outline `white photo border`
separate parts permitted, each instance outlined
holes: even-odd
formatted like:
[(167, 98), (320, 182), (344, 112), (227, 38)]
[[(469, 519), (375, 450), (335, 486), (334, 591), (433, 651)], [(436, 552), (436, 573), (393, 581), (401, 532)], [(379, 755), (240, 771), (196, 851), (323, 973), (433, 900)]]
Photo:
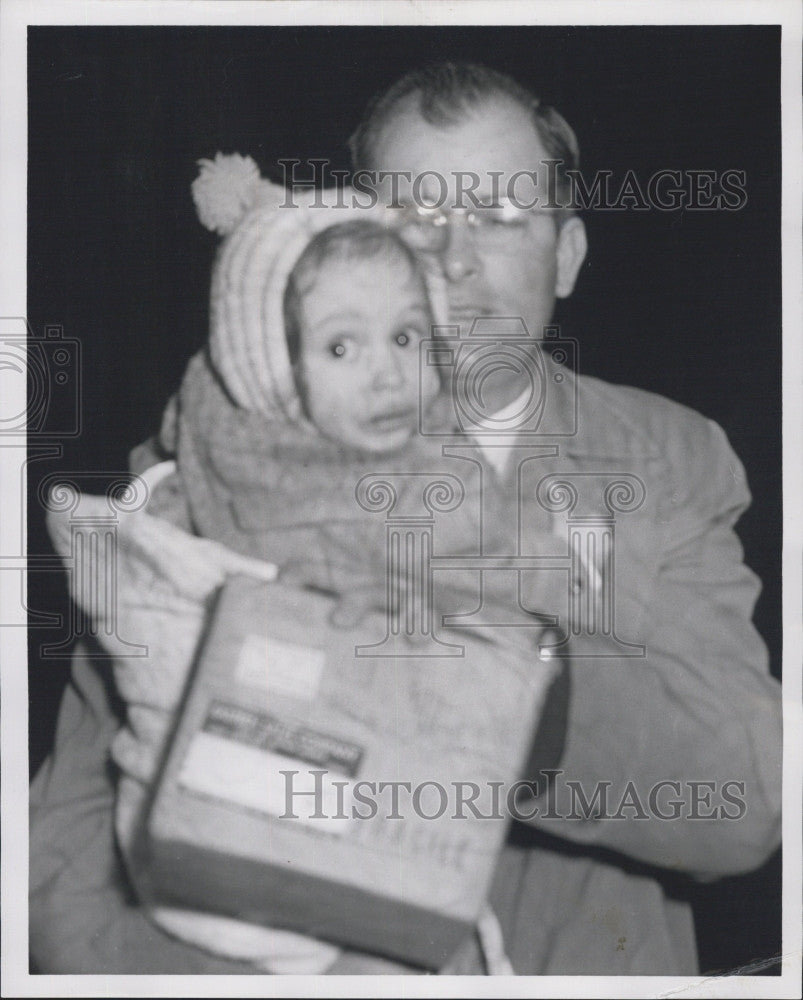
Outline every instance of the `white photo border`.
[[(783, 433), (784, 522), (783, 572), (784, 754), (783, 956), (781, 977), (519, 977), (500, 980), (477, 977), (406, 977), (402, 985), (398, 977), (113, 976), (29, 974), (27, 938), (28, 819), (26, 628), (4, 628), (0, 640), (3, 847), (2, 856), (2, 977), (5, 995), (24, 996), (353, 996), (438, 996), (462, 993), (478, 996), (632, 997), (684, 995), (690, 997), (799, 997), (801, 977), (801, 790), (803, 786), (801, 759), (801, 663), (803, 659), (803, 517), (799, 514), (803, 483), (803, 388), (803, 293), (801, 137), (801, 6), (793, 0), (712, 0), (700, 5), (666, 0), (519, 0), (493, 5), (475, 0), (456, 2), (388, 0), (381, 2), (184, 2), (132, 0), (33, 0), (3, 0), (0, 10), (0, 228), (3, 243), (0, 273), (0, 316), (26, 316), (26, 30), (29, 25), (303, 25), (422, 25), (781, 24), (782, 71)], [(17, 487), (1, 493), (0, 553), (14, 551), (26, 513)], [(0, 447), (0, 483), (20, 484), (25, 456), (24, 440), (19, 447)], [(0, 573), (0, 604), (7, 612), (21, 602), (17, 574)], [(2, 385), (17, 413), (25, 407), (25, 379)]]

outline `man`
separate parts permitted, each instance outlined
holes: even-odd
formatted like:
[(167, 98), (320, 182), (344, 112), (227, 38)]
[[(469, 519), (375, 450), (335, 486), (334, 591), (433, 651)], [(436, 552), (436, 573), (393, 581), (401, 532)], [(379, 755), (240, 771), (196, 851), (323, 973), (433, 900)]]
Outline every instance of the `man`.
[[(610, 558), (599, 565), (586, 554), (580, 592), (593, 596), (615, 586), (617, 627), (599, 636), (587, 629), (569, 645), (568, 669), (556, 687), (535, 741), (528, 776), (539, 780), (538, 816), (515, 827), (498, 865), (489, 901), (501, 924), (505, 949), (517, 974), (693, 973), (697, 966), (690, 908), (671, 894), (669, 872), (711, 878), (757, 868), (779, 842), (780, 810), (779, 696), (750, 617), (757, 589), (731, 527), (749, 500), (741, 467), (718, 428), (694, 413), (647, 394), (567, 374), (562, 391), (550, 391), (537, 442), (544, 454), (523, 466), (517, 461), (520, 433), (497, 439), (482, 452), (501, 483), (529, 498), (551, 477), (576, 482), (583, 476), (643, 485), (643, 501), (617, 523), (615, 582)], [(353, 139), (355, 165), (393, 173), (411, 230), (423, 240), (446, 279), (452, 321), (465, 333), (476, 318), (520, 317), (533, 332), (550, 322), (556, 297), (570, 295), (586, 251), (584, 226), (571, 212), (550, 208), (517, 213), (496, 230), (481, 213), (503, 192), (518, 171), (534, 171), (533, 190), (550, 192), (550, 160), (572, 165), (577, 147), (568, 125), (505, 77), (474, 67), (444, 65), (406, 78), (380, 99)], [(44, 972), (232, 972), (255, 971), (170, 940), (149, 924), (131, 900), (112, 847), (112, 788), (106, 772), (107, 747), (118, 724), (111, 695), (90, 663), (78, 656), (60, 717), (55, 750), (32, 788), (31, 935), (34, 962)], [(488, 412), (497, 416), (529, 392), (529, 374), (521, 369), (488, 379), (482, 398)], [(589, 799), (608, 784), (614, 800), (605, 807), (597, 796), (587, 809), (547, 808), (573, 795), (572, 780)], [(726, 782), (737, 782), (733, 818), (708, 819)], [(480, 951), (470, 941), (449, 967), (458, 972), (482, 972)], [(460, 204), (459, 175), (479, 176), (475, 202)], [(331, 971), (392, 971), (348, 958)], [(575, 393), (576, 429), (569, 437), (558, 433)], [(540, 573), (531, 574), (534, 611), (565, 613), (538, 603)], [(443, 202), (436, 217), (424, 202)], [(440, 198), (438, 176), (450, 186)]]
[[(578, 416), (575, 436), (559, 437), (550, 422), (565, 399), (548, 398), (537, 444), (556, 446), (557, 456), (543, 460), (536, 476), (516, 478), (517, 448), (485, 448), (488, 460), (511, 491), (527, 491), (550, 472), (576, 484), (593, 472), (643, 484), (645, 495), (639, 511), (622, 513), (616, 523), (616, 631), (620, 645), (601, 635), (569, 648), (569, 688), (560, 770), (550, 791), (567, 802), (573, 791), (565, 782), (580, 781), (588, 798), (595, 788), (630, 790), (634, 808), (615, 819), (616, 806), (569, 818), (536, 817), (531, 831), (518, 826), (500, 864), (491, 898), (502, 924), (508, 952), (517, 973), (693, 973), (696, 961), (690, 906), (671, 898), (659, 869), (710, 878), (757, 868), (778, 843), (780, 832), (780, 687), (769, 677), (765, 650), (750, 621), (758, 584), (743, 564), (732, 526), (749, 501), (743, 471), (718, 426), (657, 396), (578, 377), (575, 382)], [(566, 168), (577, 168), (577, 142), (566, 121), (505, 76), (476, 66), (441, 64), (403, 78), (379, 99), (352, 139), (353, 165), (396, 177), (399, 203), (410, 203), (426, 229), (427, 201), (440, 202), (438, 239), (431, 242), (447, 282), (451, 321), (466, 335), (476, 317), (521, 317), (535, 337), (551, 319), (556, 298), (570, 295), (587, 250), (584, 226), (567, 201)], [(652, 789), (692, 785), (683, 792), (692, 798), (709, 787), (692, 784), (702, 779), (720, 789), (730, 780), (745, 784), (745, 811), (739, 820), (709, 819), (713, 810), (688, 803), (686, 820), (642, 815), (634, 800), (647, 803)], [(520, 412), (530, 383), (527, 371), (503, 369), (482, 387), (489, 413)], [(478, 217), (499, 191), (519, 205), (537, 200), (541, 210), (522, 210), (507, 232), (469, 220), (468, 207)], [(542, 740), (533, 757), (532, 777), (551, 761)], [(555, 742), (557, 695), (544, 721)], [(629, 656), (628, 641), (644, 646), (644, 656)]]

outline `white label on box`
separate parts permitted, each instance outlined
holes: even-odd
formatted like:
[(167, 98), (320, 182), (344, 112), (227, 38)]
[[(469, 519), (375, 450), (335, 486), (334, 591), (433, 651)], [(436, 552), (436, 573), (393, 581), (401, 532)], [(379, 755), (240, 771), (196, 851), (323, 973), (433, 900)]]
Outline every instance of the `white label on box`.
[(278, 817), (287, 823), (299, 822), (338, 835), (346, 833), (352, 820), (351, 780), (349, 776), (271, 751), (248, 745), (208, 732), (200, 731), (194, 736), (179, 773), (178, 782), (184, 789), (273, 817)]
[(246, 637), (241, 649), (235, 672), (235, 680), (271, 692), (309, 701), (313, 699), (317, 692), (325, 660), (325, 653), (319, 648), (297, 645), (270, 636), (251, 634)]

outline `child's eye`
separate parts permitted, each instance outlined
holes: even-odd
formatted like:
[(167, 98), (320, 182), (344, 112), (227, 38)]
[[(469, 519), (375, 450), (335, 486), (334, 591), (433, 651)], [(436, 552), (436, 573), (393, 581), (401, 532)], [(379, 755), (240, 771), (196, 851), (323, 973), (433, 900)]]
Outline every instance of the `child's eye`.
[(328, 345), (328, 350), (331, 355), (336, 358), (343, 358), (348, 356), (351, 352), (351, 345), (347, 338), (335, 340)]
[(418, 331), (412, 328), (407, 328), (397, 332), (394, 338), (394, 342), (401, 347), (405, 347), (415, 340), (420, 339), (421, 335)]

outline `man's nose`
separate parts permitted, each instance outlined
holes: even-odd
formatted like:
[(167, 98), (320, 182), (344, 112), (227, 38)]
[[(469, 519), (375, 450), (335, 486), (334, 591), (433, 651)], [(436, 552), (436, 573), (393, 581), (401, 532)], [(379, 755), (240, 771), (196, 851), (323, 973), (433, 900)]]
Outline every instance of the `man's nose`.
[(449, 221), (446, 245), (441, 255), (441, 267), (448, 282), (458, 283), (475, 274), (479, 267), (479, 261), (473, 237), (464, 219), (457, 220), (453, 218)]

